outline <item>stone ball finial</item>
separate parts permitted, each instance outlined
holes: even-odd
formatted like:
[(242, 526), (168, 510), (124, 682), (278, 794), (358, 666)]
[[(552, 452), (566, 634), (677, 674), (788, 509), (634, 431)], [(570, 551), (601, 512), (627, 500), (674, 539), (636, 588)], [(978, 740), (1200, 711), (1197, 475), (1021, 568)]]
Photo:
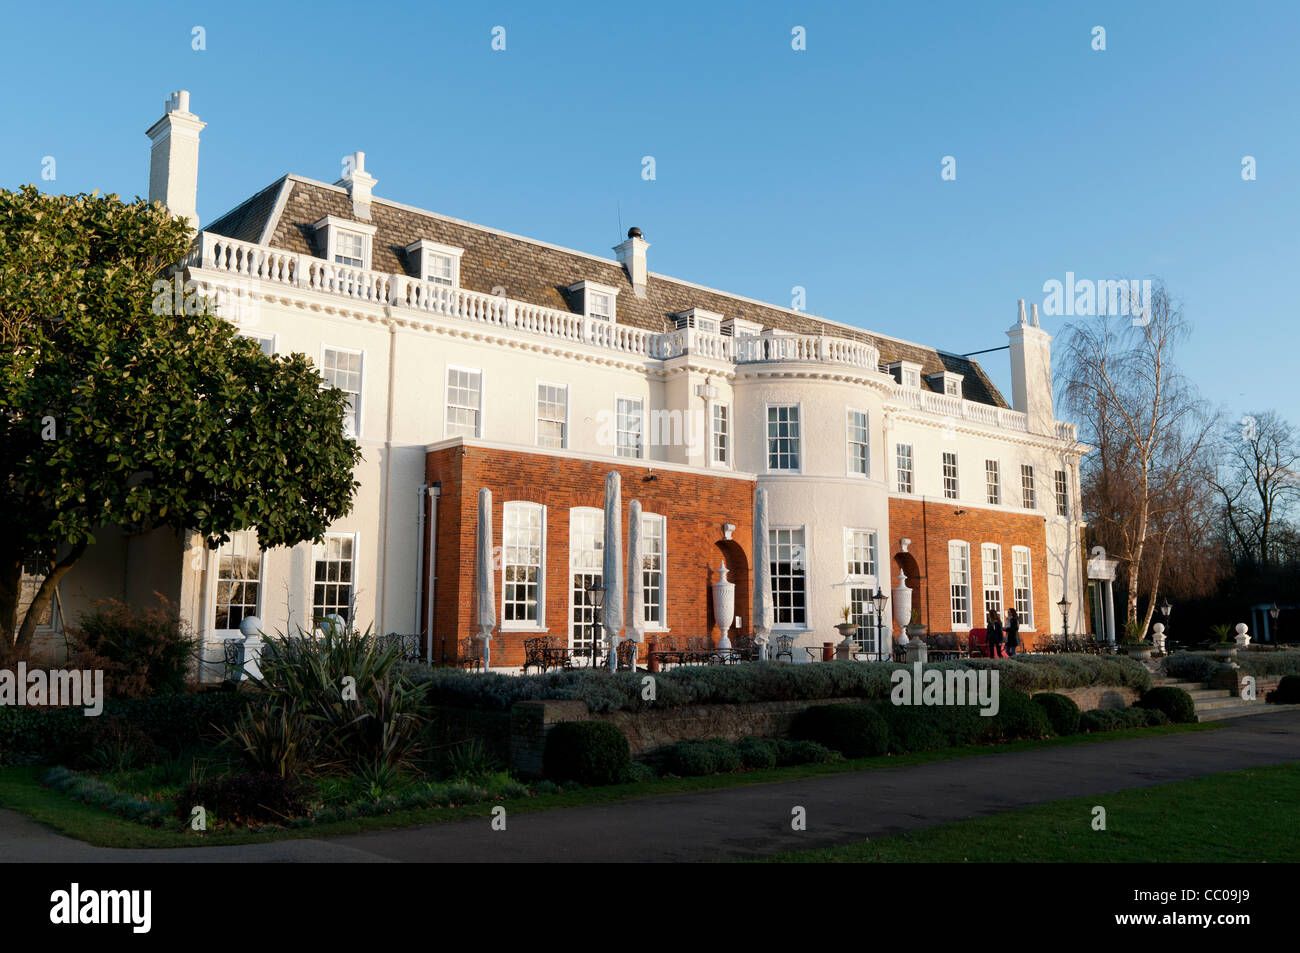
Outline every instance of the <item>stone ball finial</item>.
[(1243, 623), (1238, 623), (1235, 627), (1236, 632), (1239, 636), (1247, 634), (1248, 629), (1247, 624)]
[(1163, 623), (1155, 623), (1153, 626), (1153, 630), (1156, 635), (1160, 635), (1165, 631), (1165, 627)]
[(258, 636), (262, 628), (262, 621), (258, 616), (246, 616), (240, 623), (239, 630), (244, 637), (251, 638)]

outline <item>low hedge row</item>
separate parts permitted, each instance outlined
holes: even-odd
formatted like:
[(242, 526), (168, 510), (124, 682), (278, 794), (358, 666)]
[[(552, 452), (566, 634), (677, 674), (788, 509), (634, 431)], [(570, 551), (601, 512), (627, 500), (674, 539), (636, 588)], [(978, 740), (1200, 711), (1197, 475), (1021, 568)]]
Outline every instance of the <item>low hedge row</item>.
[(213, 692), (201, 694), (163, 696), (145, 699), (123, 699), (106, 701), (101, 715), (87, 718), (83, 708), (64, 708), (0, 707), (0, 764), (39, 760), (58, 760), (95, 745), (98, 732), (108, 730), (114, 719), (120, 719), (144, 735), (155, 745), (172, 752), (196, 745), (213, 737), (216, 728), (232, 725), (248, 702), (250, 695), (234, 692)]
[[(504, 711), (521, 701), (575, 699), (585, 701), (592, 712), (631, 711), (704, 704), (730, 704), (843, 697), (878, 699), (889, 698), (892, 672), (911, 667), (900, 663), (830, 662), (817, 664), (753, 663), (728, 666), (683, 667), (655, 674), (655, 699), (643, 698), (645, 673), (577, 671), (562, 671), (522, 677), (411, 665), (405, 671), (416, 682), (431, 684), (428, 697), (431, 704)], [(1124, 657), (1072, 655), (1047, 656), (1025, 655), (1010, 659), (968, 659), (930, 664), (925, 669), (997, 669), (1001, 687), (1027, 693), (1099, 685), (1132, 688), (1140, 692), (1152, 687), (1150, 672), (1140, 663)]]
[(1080, 730), (1088, 733), (1171, 724), (1170, 718), (1158, 709), (1150, 708), (1131, 707), (1124, 709), (1096, 709), (1083, 712), (1080, 719)]
[[(1258, 677), (1300, 675), (1300, 650), (1293, 649), (1257, 650), (1248, 648), (1235, 656), (1237, 672)], [(1220, 672), (1233, 671), (1231, 664), (1219, 660), (1212, 652), (1177, 652), (1165, 659), (1165, 671), (1170, 677), (1199, 682), (1207, 682)]]

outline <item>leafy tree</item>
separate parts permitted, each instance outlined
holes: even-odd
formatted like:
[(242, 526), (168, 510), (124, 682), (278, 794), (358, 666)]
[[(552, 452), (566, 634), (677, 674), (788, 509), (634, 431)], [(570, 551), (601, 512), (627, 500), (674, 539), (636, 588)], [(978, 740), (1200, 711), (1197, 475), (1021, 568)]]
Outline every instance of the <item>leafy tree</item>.
[[(158, 294), (154, 282), (173, 279), (191, 241), (188, 225), (155, 203), (120, 201), (116, 195), (47, 196), (28, 185), (15, 192), (0, 190), (0, 556), (0, 629), (24, 647), (62, 579), (107, 525), (138, 533), (163, 528), (199, 533), (213, 549), (238, 530), (254, 528), (266, 548), (320, 538), (332, 522), (349, 511), (357, 483), (351, 477), (361, 451), (342, 431), (347, 395), (323, 386), (319, 374), (305, 354), (269, 357), (210, 309), (198, 293), (187, 294), (188, 306), (172, 307), (172, 294)], [(16, 618), (22, 569), (45, 577), (23, 619)]]

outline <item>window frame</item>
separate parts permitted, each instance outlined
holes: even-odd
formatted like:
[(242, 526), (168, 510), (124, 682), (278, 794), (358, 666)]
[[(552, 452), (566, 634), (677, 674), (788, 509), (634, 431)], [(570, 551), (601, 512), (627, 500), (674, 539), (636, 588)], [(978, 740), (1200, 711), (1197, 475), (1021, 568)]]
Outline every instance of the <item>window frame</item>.
[[(409, 259), (414, 256), (418, 256), (418, 279), (424, 282), (456, 289), (461, 288), (461, 259), (465, 249), (425, 239), (419, 239), (404, 248)], [(435, 257), (448, 259), (451, 264), (451, 281), (430, 277), (430, 260)]]
[[(311, 622), (314, 629), (318, 620), (325, 617), (325, 613), (318, 615), (316, 611), (315, 590), (317, 583), (315, 576), (316, 565), (321, 560), (317, 555), (318, 548), (325, 545), (325, 541), (332, 538), (352, 539), (351, 576), (349, 587), (348, 609), (353, 618), (344, 617), (355, 627), (355, 614), (360, 562), (360, 532), (331, 532), (325, 533), (322, 543), (312, 543), (312, 559), (310, 564), (309, 589), (311, 604)], [(331, 584), (326, 579), (322, 584)]]
[[(1013, 596), (1012, 603), (1019, 617), (1021, 630), (1034, 630), (1034, 609), (1032, 555), (1031, 548), (1024, 546), (1012, 546), (1013, 562), (1013, 577), (1012, 582)], [(1024, 590), (1026, 594), (1025, 605), (1027, 610), (1022, 613), (1017, 593), (1021, 590), (1016, 581), (1016, 556), (1021, 553), (1025, 554), (1024, 566), (1027, 585)]]
[[(1004, 574), (1002, 555), (1002, 547), (999, 543), (981, 543), (981, 585), (985, 619), (991, 607), (989, 597), (992, 592), (997, 594), (996, 606), (999, 616), (1005, 622)], [(995, 578), (992, 588), (989, 579), (991, 566), (994, 570)], [(988, 559), (989, 550), (996, 554), (993, 560)]]
[[(879, 557), (879, 534), (874, 528), (856, 527), (844, 527), (843, 532), (845, 567), (845, 579), (863, 583), (870, 580), (878, 585)], [(860, 563), (852, 558), (858, 551), (855, 538), (856, 534), (866, 534), (869, 538), (869, 555), (871, 572), (854, 572), (852, 568)]]
[[(482, 369), (452, 364), (448, 364), (445, 369), (443, 394), (444, 398), (444, 439), (458, 437), (473, 439), (482, 439), (484, 432), (485, 387), (484, 382), (485, 376)], [(475, 434), (469, 435), (451, 432), (450, 411), (454, 408), (459, 410), (468, 408), (451, 402), (451, 376), (453, 372), (461, 372), (478, 376), (478, 406), (475, 410), (476, 416)]]
[[(534, 409), (534, 445), (540, 448), (549, 449), (567, 449), (569, 445), (570, 427), (569, 423), (570, 417), (569, 385), (536, 378), (534, 392), (535, 396)], [(558, 421), (552, 418), (542, 418), (541, 413), (541, 397), (540, 390), (544, 387), (556, 388), (563, 392), (564, 404), (563, 419)], [(561, 427), (560, 445), (557, 447), (541, 443), (541, 425), (543, 421), (550, 423), (560, 423)]]
[[(764, 401), (764, 434), (763, 457), (766, 473), (775, 474), (802, 474), (803, 427), (802, 402)], [(793, 438), (788, 437), (782, 438), (778, 436), (777, 440), (795, 440), (794, 457), (798, 465), (792, 467), (772, 467), (771, 432), (771, 410), (791, 409), (795, 410), (795, 421), (796, 433)], [(777, 451), (778, 461), (781, 453)]]
[[(869, 410), (852, 406), (846, 407), (845, 416), (846, 446), (846, 475), (852, 478), (871, 479), (871, 419)], [(855, 415), (861, 415), (863, 419), (863, 439), (860, 443), (854, 439), (855, 424), (853, 420)], [(861, 458), (864, 466), (862, 471), (855, 470), (855, 465), (859, 459), (854, 452), (856, 445), (865, 448), (865, 452)]]
[[(950, 614), (952, 629), (955, 633), (969, 631), (972, 627), (972, 573), (970, 543), (964, 540), (948, 540), (948, 559)], [(953, 557), (955, 552), (960, 552), (963, 564), (960, 582), (954, 581)], [(964, 590), (961, 595), (964, 602), (965, 621), (958, 621), (958, 588)]]
[[(499, 627), (502, 632), (547, 632), (546, 621), (547, 507), (543, 504), (525, 500), (507, 500), (502, 503), (502, 531), (499, 606)], [(510, 547), (506, 535), (510, 528), (509, 514), (517, 509), (539, 513), (539, 531), (535, 611), (536, 619), (506, 619), (507, 573), (511, 566), (531, 568), (532, 563), (511, 563), (508, 558)], [(527, 605), (527, 600), (518, 604)], [(528, 586), (526, 581), (521, 585)]]
[[(986, 458), (985, 465), (986, 505), (1001, 506), (1003, 497), (1002, 492), (1000, 458)], [(990, 474), (994, 478), (990, 482)], [(992, 464), (992, 473), (989, 469)]]
[[(578, 590), (575, 586), (575, 576), (580, 574), (585, 578), (598, 579), (603, 587), (603, 510), (597, 507), (579, 506), (569, 508), (569, 550), (568, 559), (569, 571), (567, 588), (569, 592), (569, 610), (566, 627), (568, 649), (573, 653), (591, 652), (591, 637), (578, 638), (575, 632), (577, 611), (579, 607), (576, 598)], [(584, 517), (593, 517), (596, 528), (592, 536), (594, 545), (592, 551), (597, 565), (593, 568), (579, 566), (574, 556), (583, 550), (575, 550), (575, 542), (579, 537), (576, 527), (579, 519)], [(584, 597), (582, 608), (584, 620), (589, 612), (594, 617), (594, 610), (588, 606)], [(583, 621), (582, 628), (589, 633), (593, 622)], [(582, 587), (584, 591), (589, 583)]]
[[(957, 451), (941, 451), (942, 471), (942, 484), (944, 500), (960, 500), (960, 478), (959, 457)], [(949, 458), (951, 458), (951, 467), (952, 473), (951, 480), (952, 486), (950, 491), (949, 484)]]
[[(325, 250), (324, 259), (327, 263), (347, 268), (357, 268), (368, 271), (372, 270), (374, 237), (377, 231), (377, 226), (353, 221), (332, 215), (327, 215), (315, 223), (314, 229), (317, 234), (324, 228), (325, 240)], [(339, 236), (344, 233), (359, 236), (362, 240), (362, 249), (361, 264), (335, 261), (339, 254)]]
[[(647, 459), (647, 400), (644, 396), (615, 393), (614, 398), (614, 456), (623, 459)], [(623, 446), (620, 442), (620, 435), (624, 433), (631, 433), (620, 428), (620, 413), (619, 406), (620, 402), (635, 403), (639, 409), (638, 419), (639, 423), (637, 447), (636, 455), (629, 455), (621, 452)]]
[(1069, 519), (1070, 515), (1068, 480), (1068, 470), (1053, 470), (1054, 484), (1055, 508), (1056, 516)]
[(359, 379), (358, 390), (354, 395), (353, 410), (353, 432), (347, 435), (353, 439), (360, 440), (363, 433), (363, 415), (364, 391), (366, 376), (366, 353), (364, 349), (355, 349), (322, 343), (320, 352), (321, 358), (320, 366), (323, 383), (332, 386), (337, 386), (324, 379), (325, 363), (325, 356), (327, 352), (331, 351), (360, 357)]
[[(731, 411), (731, 402), (715, 400), (710, 402), (709, 433), (709, 466), (732, 469), (733, 463), (732, 445), (733, 417)], [(718, 459), (717, 448), (718, 427), (717, 410), (723, 411), (724, 425), (722, 432), (722, 459)]]
[(1036, 478), (1035, 465), (1022, 463), (1020, 468), (1021, 474), (1022, 508), (1033, 511), (1037, 511)]
[[(261, 548), (257, 540), (256, 530), (251, 529), (231, 532), (230, 539), (216, 550), (210, 552), (209, 569), (213, 573), (211, 591), (207, 614), (208, 627), (217, 640), (243, 635), (239, 628), (218, 627), (216, 623), (219, 600), (219, 590), (221, 582), (221, 554), (238, 538), (251, 538), (258, 553), (257, 597), (253, 610), (249, 615), (261, 618), (265, 601), (266, 563), (266, 551)], [(226, 606), (233, 605), (227, 601)]]
[[(645, 632), (663, 633), (669, 631), (667, 616), (668, 600), (667, 555), (667, 516), (664, 514), (642, 511), (642, 522), (643, 559), (649, 555), (644, 544), (654, 537), (658, 543), (659, 570), (658, 568), (659, 619), (653, 623), (643, 614), (642, 622)], [(642, 568), (641, 584), (643, 588), (644, 606), (647, 611), (651, 604), (649, 597), (649, 587), (645, 582), (646, 569)], [(658, 534), (647, 533), (647, 521), (658, 521)]]
[[(897, 492), (915, 495), (915, 449), (913, 443), (895, 442), (895, 476), (897, 488)], [(901, 466), (902, 456), (900, 450), (907, 448), (907, 486), (904, 490), (902, 480), (903, 466)]]
[[(772, 558), (768, 569), (773, 597), (773, 632), (801, 633), (811, 631), (808, 596), (809, 586), (807, 524), (795, 525), (773, 525), (769, 527), (769, 550)], [(789, 577), (791, 581), (791, 603), (788, 609), (792, 619), (797, 610), (803, 613), (803, 622), (780, 622), (782, 609), (779, 598), (780, 588), (777, 584), (779, 578), (784, 578), (772, 572), (772, 563), (780, 565), (777, 555), (780, 543), (779, 534), (783, 532), (800, 534), (801, 541), (796, 544), (792, 535), (789, 545), (791, 549), (790, 559), (787, 564), (792, 567), (799, 564), (798, 574), (792, 569)], [(793, 583), (796, 578), (801, 581), (802, 606), (796, 608), (793, 597), (795, 592)], [(801, 553), (795, 553), (794, 546), (800, 547)]]
[[(584, 280), (569, 286), (568, 291), (582, 294), (583, 317), (587, 319), (605, 321), (611, 325), (618, 324), (618, 315), (617, 296), (620, 289), (613, 286), (606, 285), (591, 281)], [(592, 294), (607, 296), (609, 303), (610, 314), (606, 317), (592, 314)]]

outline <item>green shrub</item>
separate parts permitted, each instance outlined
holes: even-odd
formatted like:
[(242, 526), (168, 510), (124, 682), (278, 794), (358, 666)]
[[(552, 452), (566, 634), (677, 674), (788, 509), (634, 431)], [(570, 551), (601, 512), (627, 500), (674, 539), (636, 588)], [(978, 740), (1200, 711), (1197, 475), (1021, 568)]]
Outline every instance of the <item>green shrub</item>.
[(815, 763), (827, 763), (837, 760), (838, 754), (815, 741), (783, 739), (777, 742), (777, 750), (778, 766), (786, 766)]
[(1043, 692), (1032, 696), (1034, 702), (1043, 708), (1055, 733), (1062, 736), (1075, 734), (1079, 729), (1080, 711), (1076, 703), (1068, 697), (1057, 693)]
[(548, 734), (543, 757), (543, 772), (546, 777), (557, 782), (576, 781), (584, 785), (604, 785), (616, 783), (622, 778), (630, 761), (630, 746), (622, 731), (604, 721), (562, 722), (554, 726)]
[[(651, 765), (640, 761), (630, 761), (621, 780), (626, 783), (635, 783), (653, 781), (659, 776)], [(525, 788), (518, 796), (522, 796), (528, 792)]]
[(137, 612), (125, 603), (110, 599), (95, 603), (91, 611), (83, 615), (78, 626), (68, 631), (73, 653), (68, 668), (104, 671), (105, 692), (109, 698), (140, 698), (184, 692), (188, 680), (191, 659), (197, 650), (198, 642), (174, 605), (158, 594), (159, 605)]
[(775, 742), (764, 739), (749, 737), (741, 740), (737, 746), (744, 767), (753, 770), (761, 770), (774, 768), (777, 764), (779, 747)]
[(660, 753), (665, 772), (682, 777), (691, 777), (711, 775), (717, 773), (719, 769), (716, 747), (699, 740), (691, 739), (678, 742), (668, 746)]
[(871, 708), (865, 705), (838, 704), (813, 706), (800, 713), (794, 720), (791, 727), (791, 735), (793, 739), (815, 741), (840, 752), (848, 759), (884, 755), (889, 749), (889, 729), (884, 719)]
[(1268, 693), (1266, 700), (1270, 703), (1279, 704), (1300, 704), (1300, 675), (1285, 675), (1280, 681), (1278, 687)]
[(1147, 726), (1159, 726), (1168, 725), (1172, 723), (1170, 718), (1162, 711), (1158, 709), (1143, 709), (1139, 708), (1133, 710), (1145, 713), (1145, 721)]
[(715, 738), (706, 740), (702, 742), (713, 751), (714, 755), (717, 773), (731, 773), (741, 769), (743, 765), (743, 760), (737, 745), (725, 739)]
[(1165, 673), (1172, 678), (1195, 682), (1208, 682), (1221, 670), (1230, 667), (1217, 661), (1214, 656), (1206, 653), (1178, 652), (1168, 657), (1164, 663)]
[(1150, 689), (1137, 701), (1136, 706), (1148, 709), (1157, 709), (1165, 713), (1173, 723), (1188, 723), (1197, 721), (1195, 705), (1190, 695), (1183, 689), (1173, 686), (1163, 686)]
[(282, 820), (306, 813), (304, 785), (298, 780), (264, 772), (254, 772), (233, 775), (207, 782), (191, 784), (182, 791), (176, 802), (176, 816), (184, 822), (189, 822), (194, 806), (204, 807), (210, 824), (214, 817), (229, 822), (247, 825)]
[[(893, 672), (912, 668), (899, 663), (865, 664), (837, 661), (812, 665), (749, 663), (726, 666), (686, 666), (656, 674), (656, 696), (653, 702), (642, 697), (642, 674), (625, 672), (559, 671), (522, 677), (407, 664), (402, 669), (411, 680), (427, 687), (432, 704), (505, 711), (521, 700), (576, 699), (585, 701), (592, 712), (631, 711), (702, 704), (740, 704), (752, 702), (838, 698), (889, 699)], [(926, 670), (997, 670), (1001, 686), (1028, 692), (1101, 685), (1144, 690), (1152, 685), (1150, 672), (1139, 662), (1116, 656), (1025, 655), (1010, 659), (964, 659), (926, 665)]]
[(449, 777), (459, 779), (473, 779), (489, 775), (499, 770), (500, 765), (481, 738), (470, 738), (456, 745), (449, 750), (446, 756), (446, 772)]
[(1113, 730), (1117, 727), (1116, 709), (1093, 709), (1081, 713), (1079, 731), (1089, 733), (1096, 733)]
[(989, 717), (989, 737), (996, 741), (1008, 741), (1018, 739), (1040, 739), (1050, 737), (1053, 733), (1052, 725), (1043, 707), (1034, 703), (1030, 697), (1023, 692), (1010, 688), (1002, 688), (999, 693), (999, 709), (997, 714)]
[(274, 704), (271, 699), (260, 698), (243, 711), (238, 721), (224, 732), (224, 736), (234, 747), (247, 767), (254, 773), (277, 775), (284, 778), (295, 777), (301, 772), (315, 766), (317, 762), (318, 738), (315, 726), (306, 713), (291, 703)]

